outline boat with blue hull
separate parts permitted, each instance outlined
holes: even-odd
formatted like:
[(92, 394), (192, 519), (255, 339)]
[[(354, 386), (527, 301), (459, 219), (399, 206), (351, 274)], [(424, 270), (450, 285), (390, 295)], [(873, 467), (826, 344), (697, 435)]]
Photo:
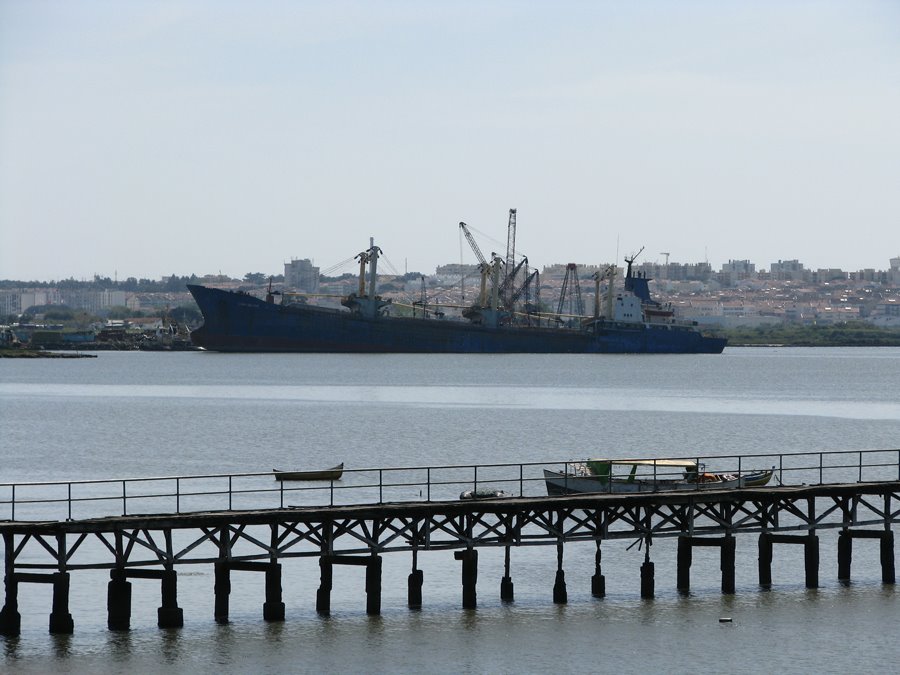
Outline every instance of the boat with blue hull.
[[(646, 278), (632, 274), (630, 259), (623, 291), (610, 298), (606, 316), (583, 317), (554, 325), (520, 323), (499, 303), (499, 260), (483, 271), (481, 298), (463, 312), (463, 320), (432, 315), (422, 319), (390, 315), (390, 302), (375, 294), (379, 249), (374, 245), (360, 255), (359, 290), (342, 299), (345, 310), (301, 303), (277, 302), (271, 289), (264, 300), (243, 292), (196, 285), (187, 285), (205, 319), (203, 325), (191, 333), (192, 344), (210, 350), (228, 352), (416, 353), (710, 353), (722, 353), (726, 339), (702, 333), (697, 326), (675, 321), (673, 312), (650, 299)], [(487, 298), (487, 277), (493, 276), (491, 299)]]

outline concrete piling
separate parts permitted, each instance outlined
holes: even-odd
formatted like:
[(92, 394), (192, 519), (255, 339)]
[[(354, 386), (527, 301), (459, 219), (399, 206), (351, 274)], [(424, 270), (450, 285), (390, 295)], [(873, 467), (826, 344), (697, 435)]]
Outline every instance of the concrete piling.
[(880, 540), (880, 559), (882, 567), (882, 582), (885, 584), (895, 584), (895, 578), (894, 536), (892, 531), (886, 530)]
[(553, 589), (553, 602), (557, 604), (567, 604), (567, 589), (565, 579), (565, 573), (562, 566), (563, 552), (563, 544), (560, 542), (557, 546), (557, 569)]
[(320, 613), (326, 614), (330, 612), (330, 601), (333, 579), (333, 566), (331, 561), (325, 556), (319, 557), (320, 573), (320, 585), (317, 590), (316, 601), (316, 611)]
[(53, 634), (72, 634), (74, 630), (74, 625), (71, 613), (69, 611), (69, 593), (70, 575), (66, 572), (61, 572), (53, 575), (53, 585), (52, 608), (49, 620), (49, 632)]
[(382, 557), (373, 554), (370, 558), (366, 567), (365, 583), (366, 599), (366, 611), (368, 615), (380, 615), (381, 606)]
[(514, 584), (511, 578), (510, 569), (510, 546), (506, 545), (504, 548), (505, 561), (504, 559), (504, 575), (501, 580), (500, 591), (500, 597), (503, 602), (514, 602)]
[(0, 612), (0, 635), (13, 637), (20, 635), (21, 625), (21, 618), (18, 609), (18, 584), (15, 573), (15, 558), (14, 535), (10, 533), (4, 533), (4, 562), (5, 566), (4, 587), (4, 604)]
[(807, 536), (804, 545), (805, 575), (805, 583), (806, 587), (811, 589), (818, 588), (819, 568), (819, 536), (811, 534)]
[(108, 617), (107, 621), (108, 629), (125, 631), (130, 630), (130, 623), (132, 596), (132, 584), (127, 579), (124, 567), (110, 570), (110, 579), (107, 589), (107, 607)]
[(649, 549), (650, 543), (648, 538), (644, 562), (641, 566), (640, 571), (640, 596), (644, 599), (651, 599), (655, 597), (655, 567), (654, 563), (650, 561), (649, 554)]
[(879, 539), (879, 544), (882, 575), (882, 584), (895, 584), (894, 539), (893, 532), (889, 530), (882, 530), (844, 529), (839, 533), (838, 544), (838, 579), (845, 582), (850, 580), (851, 574), (853, 539)]
[(597, 598), (601, 598), (605, 596), (605, 577), (602, 573), (601, 561), (602, 555), (599, 541), (597, 544), (597, 549), (595, 555), (595, 572), (591, 578), (591, 592), (593, 597)]
[(722, 573), (722, 583), (721, 590), (723, 594), (734, 594), (736, 590), (735, 579), (736, 543), (736, 538), (728, 534), (722, 541), (721, 546), (720, 568)]
[(214, 563), (214, 619), (217, 623), (224, 624), (228, 623), (229, 617), (229, 601), (231, 589), (230, 570), (227, 560), (219, 560)]
[(163, 572), (161, 576), (161, 605), (158, 609), (158, 626), (161, 628), (178, 628), (183, 627), (183, 610), (177, 605), (177, 575), (174, 569), (167, 567)]
[(472, 548), (468, 548), (454, 553), (454, 558), (462, 562), (462, 605), (464, 609), (475, 609), (477, 606), (477, 571), (478, 551)]
[(772, 534), (764, 532), (759, 535), (758, 542), (758, 569), (759, 585), (767, 588), (772, 585), (772, 574), (771, 569), (773, 557), (773, 549)]
[(413, 569), (408, 576), (408, 607), (411, 609), (420, 609), (422, 605), (423, 572), (419, 569)]
[(274, 562), (270, 562), (265, 568), (265, 601), (263, 607), (263, 618), (267, 621), (283, 621), (285, 618), (285, 604), (282, 599), (282, 567), (280, 563)]
[(838, 536), (837, 552), (838, 554), (838, 573), (837, 578), (841, 581), (849, 581), (850, 577), (852, 558), (852, 538), (846, 529), (840, 532)]
[(690, 591), (690, 569), (692, 562), (692, 544), (690, 536), (684, 535), (678, 537), (676, 571), (676, 588), (679, 593), (686, 594)]

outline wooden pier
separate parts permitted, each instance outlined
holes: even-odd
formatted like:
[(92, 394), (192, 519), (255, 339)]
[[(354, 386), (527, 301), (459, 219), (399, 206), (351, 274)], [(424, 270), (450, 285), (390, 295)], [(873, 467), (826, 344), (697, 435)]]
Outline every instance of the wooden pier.
[(375, 615), (381, 612), (382, 557), (393, 552), (412, 552), (412, 566), (408, 578), (408, 606), (421, 608), (424, 575), (417, 565), (419, 551), (448, 551), (460, 562), (461, 606), (476, 608), (479, 548), (504, 548), (504, 575), (498, 580), (500, 596), (505, 602), (515, 599), (510, 553), (512, 547), (556, 546), (557, 560), (551, 596), (555, 603), (566, 603), (565, 545), (575, 542), (595, 542), (596, 553), (589, 584), (595, 598), (606, 594), (601, 562), (602, 544), (618, 539), (646, 543), (644, 560), (639, 569), (641, 597), (653, 598), (656, 582), (650, 546), (658, 538), (678, 538), (676, 589), (688, 592), (693, 548), (714, 547), (721, 551), (721, 592), (735, 593), (736, 536), (755, 536), (759, 546), (758, 575), (760, 586), (772, 585), (772, 560), (783, 544), (803, 545), (806, 587), (819, 586), (820, 530), (839, 529), (836, 555), (840, 579), (850, 579), (853, 540), (878, 539), (883, 583), (895, 582), (893, 525), (900, 517), (900, 479), (826, 484), (631, 494), (589, 494), (333, 505), (214, 510), (184, 513), (149, 513), (35, 522), (10, 519), (0, 523), (4, 546), (5, 596), (0, 618), (0, 634), (11, 636), (21, 632), (17, 598), (24, 584), (52, 583), (53, 596), (49, 622), (50, 633), (70, 633), (75, 629), (69, 606), (69, 589), (83, 569), (109, 569), (107, 596), (108, 626), (112, 631), (131, 628), (131, 586), (134, 579), (160, 583), (160, 598), (157, 619), (159, 627), (182, 627), (184, 614), (178, 603), (178, 572), (189, 565), (211, 565), (214, 570), (214, 621), (227, 623), (233, 572), (257, 572), (266, 575), (261, 617), (269, 622), (285, 620), (282, 586), (284, 563), (294, 558), (318, 558), (320, 577), (314, 603), (318, 612), (329, 613), (335, 564), (365, 567), (365, 612)]

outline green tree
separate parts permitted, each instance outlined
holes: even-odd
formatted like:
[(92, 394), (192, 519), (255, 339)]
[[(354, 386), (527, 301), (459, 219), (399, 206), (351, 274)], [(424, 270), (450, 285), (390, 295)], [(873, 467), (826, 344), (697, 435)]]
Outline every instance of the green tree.
[(253, 273), (246, 273), (243, 278), (246, 282), (253, 284), (258, 285), (265, 284), (267, 280), (267, 276), (265, 274), (258, 272)]

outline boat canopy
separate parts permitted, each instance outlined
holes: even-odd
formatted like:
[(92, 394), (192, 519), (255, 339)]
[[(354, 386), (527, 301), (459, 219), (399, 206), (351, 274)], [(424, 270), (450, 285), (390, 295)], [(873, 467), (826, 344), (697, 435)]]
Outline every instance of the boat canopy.
[[(666, 470), (681, 469), (686, 477), (696, 476), (698, 472), (698, 462), (694, 459), (590, 459), (584, 463), (591, 474), (605, 480), (612, 478), (614, 467), (628, 467), (628, 481), (633, 482), (637, 476), (639, 467), (650, 467), (655, 477), (661, 471), (663, 475), (667, 473)], [(641, 473), (647, 473), (646, 469)]]
[(632, 466), (648, 466), (679, 467), (677, 468), (687, 467), (692, 468), (697, 466), (697, 459), (591, 459), (587, 462), (594, 462), (603, 463), (615, 466), (623, 465)]

